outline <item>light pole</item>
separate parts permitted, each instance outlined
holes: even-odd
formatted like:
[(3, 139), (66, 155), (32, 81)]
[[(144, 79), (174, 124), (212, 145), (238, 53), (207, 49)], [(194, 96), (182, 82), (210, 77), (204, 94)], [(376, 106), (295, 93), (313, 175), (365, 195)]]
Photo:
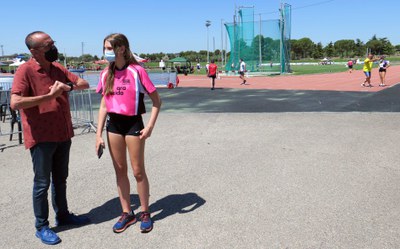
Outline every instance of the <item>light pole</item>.
[(207, 62), (209, 62), (209, 26), (211, 26), (211, 21), (207, 20), (205, 24), (205, 25), (207, 28)]
[(220, 51), (221, 59), (221, 67), (225, 66), (224, 65), (224, 56), (223, 49), (224, 51), (223, 42), (223, 19), (221, 19), (221, 53)]
[(67, 67), (66, 60), (67, 54), (66, 56), (65, 48), (64, 51), (64, 67)]

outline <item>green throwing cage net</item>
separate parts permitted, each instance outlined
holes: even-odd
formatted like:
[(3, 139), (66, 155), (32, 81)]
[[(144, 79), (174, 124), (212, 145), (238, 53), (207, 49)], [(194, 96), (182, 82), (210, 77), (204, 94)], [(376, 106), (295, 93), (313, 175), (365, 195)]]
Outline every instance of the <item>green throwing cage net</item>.
[(278, 71), (282, 73), (290, 72), (290, 67), (289, 63), (290, 59), (291, 8), (289, 4), (282, 4), (280, 11), (280, 19), (276, 20), (255, 20), (254, 7), (249, 8), (241, 7), (235, 15), (233, 23), (225, 23), (230, 43), (230, 55), (225, 67), (227, 71), (239, 70), (239, 63), (240, 59), (244, 60), (246, 64), (247, 70), (254, 72), (259, 72), (263, 71), (270, 72)]

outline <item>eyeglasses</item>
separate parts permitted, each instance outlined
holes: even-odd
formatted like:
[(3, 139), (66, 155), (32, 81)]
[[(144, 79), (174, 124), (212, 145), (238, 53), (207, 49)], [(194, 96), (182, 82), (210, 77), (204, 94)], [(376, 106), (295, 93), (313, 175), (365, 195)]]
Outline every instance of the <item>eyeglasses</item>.
[(33, 49), (38, 49), (47, 48), (46, 51), (50, 49), (52, 48), (50, 47), (53, 47), (55, 43), (56, 42), (52, 41), (50, 43), (36, 47)]

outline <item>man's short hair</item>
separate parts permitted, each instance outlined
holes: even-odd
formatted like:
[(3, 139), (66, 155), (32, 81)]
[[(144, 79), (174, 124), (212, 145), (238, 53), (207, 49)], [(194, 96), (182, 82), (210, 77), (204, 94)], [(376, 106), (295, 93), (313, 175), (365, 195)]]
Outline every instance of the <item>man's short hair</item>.
[(37, 34), (45, 34), (45, 32), (41, 31), (35, 31), (30, 33), (26, 36), (25, 41), (25, 43), (29, 50), (33, 48), (37, 47), (37, 46), (36, 42), (32, 39), (33, 36)]

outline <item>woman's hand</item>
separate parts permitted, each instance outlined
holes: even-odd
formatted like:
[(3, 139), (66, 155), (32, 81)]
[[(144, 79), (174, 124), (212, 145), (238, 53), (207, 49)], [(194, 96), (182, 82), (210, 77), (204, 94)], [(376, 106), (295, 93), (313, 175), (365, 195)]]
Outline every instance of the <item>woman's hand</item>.
[(154, 128), (150, 127), (146, 126), (148, 127), (146, 127), (140, 131), (140, 135), (139, 138), (142, 139), (146, 139), (150, 137), (152, 133), (152, 129)]
[(98, 151), (98, 150), (100, 146), (102, 146), (104, 150), (105, 147), (105, 144), (103, 139), (101, 138), (103, 137), (100, 137), (96, 136), (96, 145), (95, 150), (96, 156)]

